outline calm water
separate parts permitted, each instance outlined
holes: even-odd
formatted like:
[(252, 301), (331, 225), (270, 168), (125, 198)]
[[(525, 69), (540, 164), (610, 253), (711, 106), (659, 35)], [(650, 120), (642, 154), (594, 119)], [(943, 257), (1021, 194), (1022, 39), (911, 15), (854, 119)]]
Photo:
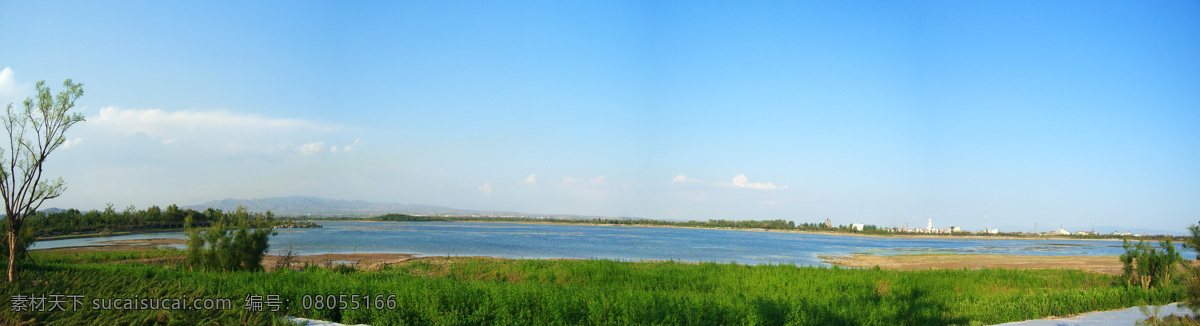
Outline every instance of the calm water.
[[(854, 253), (895, 254), (928, 253), (962, 253), (1052, 255), (1117, 255), (1122, 253), (1121, 242), (1113, 241), (970, 240), (885, 238), (699, 229), (593, 226), (457, 222), (321, 222), (323, 229), (281, 229), (271, 240), (271, 254), (286, 248), (304, 255), (328, 253), (409, 253), (439, 256), (490, 256), (512, 258), (561, 258), (633, 260), (658, 260), (734, 262), (745, 264), (779, 263), (802, 265), (823, 265), (817, 255), (842, 255)], [(97, 238), (44, 241), (35, 243), (33, 249), (88, 245), (111, 240), (160, 238), (184, 238), (181, 233), (175, 232)], [(1178, 247), (1185, 258), (1194, 259), (1195, 253)]]

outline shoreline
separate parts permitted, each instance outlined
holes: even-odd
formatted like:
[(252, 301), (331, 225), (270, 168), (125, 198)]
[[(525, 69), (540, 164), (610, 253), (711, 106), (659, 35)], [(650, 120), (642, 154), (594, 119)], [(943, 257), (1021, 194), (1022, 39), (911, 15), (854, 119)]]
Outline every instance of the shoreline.
[[(1108, 241), (1119, 242), (1123, 239), (1094, 239), (1054, 236), (1031, 236), (1027, 237), (1013, 236), (954, 235), (935, 235), (902, 233), (890, 234), (873, 234), (823, 231), (765, 229), (723, 228), (658, 225), (649, 224), (641, 225), (549, 222), (535, 221), (488, 221), (484, 220), (448, 221), (422, 221), (418, 222), (394, 221), (378, 221), (361, 219), (359, 220), (308, 220), (312, 222), (329, 222), (414, 223), (440, 222), (455, 223), (498, 223), (517, 224), (550, 225), (592, 226), (603, 227), (634, 227), (691, 229), (786, 233), (840, 236), (885, 238), (916, 239), (973, 240), (1020, 240), (1043, 241)], [(146, 230), (123, 231), (106, 234), (95, 233), (75, 235), (67, 235), (48, 237), (38, 237), (33, 241), (45, 241), (104, 237), (156, 233), (184, 232), (184, 229), (152, 229)]]
[(457, 223), (500, 223), (519, 224), (552, 225), (592, 226), (605, 227), (635, 227), (715, 230), (788, 233), (824, 235), (884, 238), (940, 239), (953, 240), (1032, 240), (1036, 241), (1045, 240), (1086, 241), (1123, 241), (1120, 239), (1091, 239), (1056, 236), (1041, 236), (1035, 237), (967, 235), (935, 235), (902, 233), (892, 234), (871, 234), (842, 232), (820, 231), (761, 229), (727, 228), (697, 227), (684, 226), (656, 225), (651, 224), (645, 225), (604, 224), (588, 223), (543, 222), (537, 221), (488, 221), (484, 220), (448, 221), (377, 221), (365, 220), (330, 220), (321, 222), (363, 222), (386, 223), (421, 223), (434, 222)]
[[(272, 255), (264, 258), (263, 266), (267, 272), (280, 268), (301, 269), (312, 266), (326, 274), (317, 275), (352, 275), (359, 271), (371, 274), (357, 276), (359, 280), (374, 280), (380, 275), (391, 274), (373, 274), (397, 270), (414, 277), (467, 281), (484, 280), (473, 284), (492, 284), (496, 281), (504, 283), (522, 283), (529, 282), (535, 286), (571, 286), (564, 289), (568, 292), (575, 289), (575, 283), (579, 286), (605, 280), (606, 274), (599, 273), (589, 274), (591, 272), (607, 270), (594, 268), (579, 270), (571, 267), (578, 266), (596, 266), (592, 264), (528, 264), (529, 259), (515, 258), (500, 258), (484, 256), (432, 256), (418, 257), (412, 254), (362, 253), (364, 254), (336, 254), (297, 256), (285, 264), (279, 262), (286, 256)], [(45, 249), (49, 251), (63, 253), (50, 257), (65, 257), (65, 262), (73, 264), (139, 264), (152, 265), (168, 268), (177, 268), (186, 261), (185, 252), (173, 250), (173, 254), (119, 255), (119, 260), (106, 260), (91, 262), (82, 259), (71, 261), (72, 257), (83, 257), (90, 252), (112, 250), (118, 246), (102, 246), (104, 247)], [(824, 268), (818, 272), (840, 275), (849, 275), (866, 280), (865, 284), (869, 287), (874, 283), (874, 292), (869, 288), (859, 293), (866, 295), (865, 300), (858, 296), (851, 298), (868, 304), (873, 300), (890, 300), (903, 303), (904, 293), (892, 291), (889, 295), (886, 287), (894, 281), (908, 282), (916, 279), (908, 276), (923, 276), (927, 274), (915, 270), (886, 273), (882, 283), (877, 281), (878, 273), (852, 271), (848, 269), (841, 272)], [(1049, 291), (1054, 291), (1060, 287), (1055, 283), (1044, 285), (1034, 282), (1022, 282), (1013, 280), (1013, 285), (1006, 285), (1011, 279), (991, 273), (965, 273), (969, 275), (987, 276), (987, 282), (978, 282), (986, 285), (967, 291), (997, 292), (996, 287), (1016, 293), (1029, 290), (1021, 285), (1030, 285), (1037, 289), (1045, 288)], [(655, 264), (628, 264), (619, 268), (634, 270), (649, 269), (675, 273), (681, 268), (691, 271), (708, 270), (713, 267), (726, 272), (745, 270), (740, 267), (732, 268), (728, 266), (705, 266), (698, 269)], [(137, 240), (117, 240), (113, 243), (149, 251), (151, 244), (159, 242), (178, 242), (178, 239), (139, 239)], [(548, 265), (561, 266), (560, 270), (572, 273), (561, 276), (552, 272), (528, 276), (530, 268), (503, 268), (507, 266), (533, 266), (544, 267)], [(949, 280), (949, 283), (943, 282), (938, 293), (951, 293), (959, 291), (955, 285), (958, 273), (935, 273), (936, 278)], [(1084, 311), (1073, 310), (1065, 316), (1074, 316), (1096, 312), (1120, 309), (1109, 306), (1082, 306)], [(1071, 276), (1077, 274), (1032, 272), (1016, 274), (1037, 278), (1042, 277), (1048, 280), (1067, 279), (1059, 275)], [(134, 283), (145, 275), (152, 275), (137, 269), (118, 269), (122, 271), (134, 271), (127, 275), (118, 275), (120, 280), (132, 279)], [(841, 295), (837, 284), (826, 288), (829, 292), (818, 291), (808, 294), (812, 296)], [(1100, 280), (1098, 287), (1107, 288), (1106, 278), (1098, 274), (1083, 273), (1090, 280)], [(951, 306), (952, 303), (961, 303), (949, 297), (945, 306), (940, 306), (939, 310), (944, 311), (956, 307), (975, 308), (969, 305)], [(767, 267), (773, 271), (791, 273), (786, 275), (805, 275), (799, 271), (792, 271), (792, 268), (781, 268)], [(294, 289), (305, 289), (304, 282), (293, 282), (284, 285)], [(1035, 319), (1017, 320), (1013, 322), (1062, 318), (1051, 315), (1042, 316)], [(924, 258), (944, 256), (981, 256), (977, 255), (913, 255), (918, 258)], [(697, 295), (723, 295), (730, 292), (709, 291)], [(709, 273), (701, 277), (715, 277), (726, 276), (730, 273)], [(550, 259), (558, 261), (578, 261), (586, 259)], [(1000, 257), (1005, 261), (1012, 257), (1022, 257), (1019, 255)], [(662, 291), (662, 288), (650, 286), (651, 291)], [(779, 286), (785, 286), (790, 278), (782, 280)], [(339, 274), (323, 272), (327, 269), (331, 269)], [(1114, 257), (1100, 257), (1116, 262)], [(802, 269), (818, 269), (814, 265)], [(959, 269), (964, 268), (945, 267), (946, 270)], [(735, 275), (734, 280), (741, 279), (742, 275)], [(1026, 296), (1040, 299), (1042, 295)], [(1083, 286), (1090, 287), (1094, 284), (1089, 282)], [(293, 276), (288, 276), (285, 280), (294, 280)], [(605, 294), (604, 289), (594, 293)], [(486, 268), (469, 268), (474, 266), (482, 266)], [(304, 273), (285, 275), (310, 275)], [(836, 304), (841, 301), (829, 301)], [(752, 273), (746, 275), (762, 275)], [(552, 277), (536, 277), (540, 275)], [(617, 280), (614, 284), (622, 284)], [(163, 283), (171, 287), (171, 283)], [(217, 275), (219, 279), (225, 276)], [(639, 261), (625, 261), (632, 263)], [(756, 306), (746, 305), (751, 308)], [(461, 268), (455, 266), (466, 266)]]
[[(1112, 275), (1120, 275), (1122, 266), (1117, 256), (1112, 255), (1094, 256), (1068, 256), (1001, 254), (960, 254), (952, 253), (885, 255), (854, 253), (848, 255), (834, 254), (820, 254), (816, 257), (820, 263), (846, 268), (868, 268), (877, 267), (894, 270), (967, 269), (1074, 269)], [(470, 257), (479, 258), (525, 260), (588, 260), (575, 258), (517, 258), (473, 255), (469, 256), (429, 255), (417, 253), (387, 252), (294, 254), (290, 255), (278, 250), (276, 254), (264, 254), (263, 266), (270, 270), (285, 266), (292, 269), (309, 265), (324, 266), (346, 265), (366, 270), (374, 270), (386, 265), (416, 260), (428, 260), (445, 261)], [(178, 250), (167, 245), (187, 243), (183, 240), (163, 238), (116, 240), (101, 242), (93, 245), (31, 250), (35, 251), (84, 253), (88, 252), (134, 250)], [(682, 260), (627, 259), (601, 259), (623, 262), (669, 262), (687, 264), (700, 264), (705, 262)], [(797, 267), (817, 267), (821, 265), (793, 265)]]
[(74, 235), (65, 235), (46, 237), (38, 237), (34, 239), (34, 242), (42, 241), (63, 240), (71, 239), (94, 238), (140, 234), (159, 233), (182, 232), (185, 230), (183, 229), (150, 229), (146, 230), (123, 231), (106, 234), (98, 233), (93, 233)]
[(1112, 275), (1120, 275), (1123, 267), (1117, 255), (1095, 256), (1054, 256), (1007, 254), (926, 254), (896, 255), (852, 254), (847, 256), (831, 255), (819, 255), (822, 262), (840, 267), (859, 268), (869, 268), (878, 267), (883, 269), (898, 270), (964, 269), (1020, 269), (1025, 270), (1048, 269), (1072, 269)]

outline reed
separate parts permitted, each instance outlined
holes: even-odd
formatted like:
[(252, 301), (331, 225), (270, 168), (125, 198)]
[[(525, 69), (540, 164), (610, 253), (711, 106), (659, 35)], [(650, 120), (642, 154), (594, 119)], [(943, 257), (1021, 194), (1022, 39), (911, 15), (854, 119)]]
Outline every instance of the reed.
[[(269, 273), (190, 271), (170, 265), (158, 266), (135, 263), (87, 263), (91, 261), (120, 261), (137, 254), (91, 253), (74, 260), (44, 256), (19, 283), (0, 285), (2, 294), (83, 294), (87, 299), (120, 297), (161, 298), (167, 297), (232, 298), (236, 309), (225, 311), (123, 311), (13, 312), (7, 306), (0, 310), (0, 318), (7, 323), (32, 320), (54, 324), (196, 324), (203, 323), (272, 324), (284, 315), (372, 325), (583, 324), (682, 324), (921, 325), (990, 324), (1134, 306), (1141, 302), (1160, 304), (1182, 300), (1178, 286), (1146, 289), (1127, 286), (1119, 277), (1072, 270), (1008, 270), (1004, 269), (900, 271), (768, 265), (658, 262), (654, 263), (599, 260), (522, 260), (479, 258), (438, 258), (395, 265), (383, 270), (366, 272), (344, 267), (334, 270), (313, 267), (302, 271), (281, 271)], [(344, 295), (395, 296), (393, 309), (304, 309), (305, 295), (309, 295)], [(279, 312), (250, 312), (243, 310), (246, 296), (276, 294), (289, 303)], [(168, 256), (159, 252), (142, 255)]]

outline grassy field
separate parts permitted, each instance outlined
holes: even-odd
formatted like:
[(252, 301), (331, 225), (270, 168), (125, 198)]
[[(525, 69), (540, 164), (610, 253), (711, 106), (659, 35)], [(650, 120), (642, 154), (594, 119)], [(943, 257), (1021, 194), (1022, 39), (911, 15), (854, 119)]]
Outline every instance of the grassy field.
[[(523, 260), (480, 258), (428, 258), (392, 265), (378, 271), (357, 271), (349, 266), (263, 273), (233, 272), (192, 272), (175, 269), (171, 262), (183, 254), (173, 250), (63, 254), (34, 251), (35, 265), (27, 266), (19, 283), (0, 285), (7, 301), (14, 295), (83, 295), (83, 306), (74, 311), (12, 312), (11, 303), (0, 310), (0, 323), (9, 324), (24, 322), (69, 325), (92, 324), (273, 324), (283, 315), (371, 325), (586, 324), (665, 324), (722, 325), (738, 324), (857, 325), (918, 325), (989, 324), (1126, 307), (1141, 303), (1160, 304), (1182, 300), (1179, 288), (1143, 290), (1120, 285), (1113, 276), (1070, 270), (948, 270), (900, 271), (759, 265), (618, 262), (599, 260)], [(91, 300), (99, 298), (229, 298), (234, 303), (231, 310), (94, 310)], [(247, 295), (279, 295), (285, 306), (278, 312), (251, 312), (244, 310)], [(359, 309), (316, 309), (316, 296), (323, 295), (359, 295)]]

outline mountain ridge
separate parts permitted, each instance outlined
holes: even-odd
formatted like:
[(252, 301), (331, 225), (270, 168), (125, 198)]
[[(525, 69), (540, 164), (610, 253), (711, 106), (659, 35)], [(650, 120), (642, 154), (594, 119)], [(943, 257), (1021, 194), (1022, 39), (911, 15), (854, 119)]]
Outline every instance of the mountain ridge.
[(506, 211), (490, 211), (462, 209), (432, 205), (385, 203), (371, 202), (360, 200), (350, 200), (328, 199), (310, 196), (286, 196), (251, 199), (241, 199), (229, 198), (180, 207), (201, 211), (212, 208), (224, 211), (234, 210), (240, 206), (250, 211), (260, 212), (269, 211), (279, 216), (340, 216), (363, 217), (392, 213), (434, 216), (491, 216), (582, 219), (587, 218), (611, 218), (607, 217), (564, 214), (535, 214)]

